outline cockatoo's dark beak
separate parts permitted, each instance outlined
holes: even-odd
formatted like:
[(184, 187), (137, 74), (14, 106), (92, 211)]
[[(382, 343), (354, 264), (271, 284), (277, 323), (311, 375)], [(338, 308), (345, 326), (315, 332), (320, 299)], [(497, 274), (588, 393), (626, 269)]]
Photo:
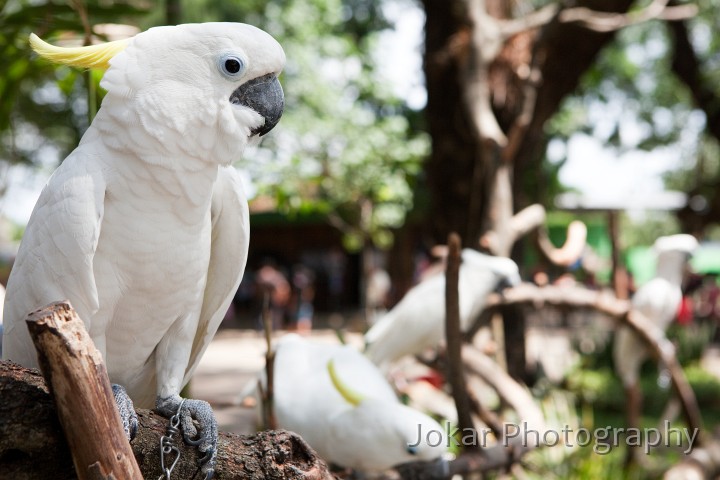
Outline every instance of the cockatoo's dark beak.
[(503, 292), (505, 289), (513, 287), (516, 283), (507, 278), (503, 278), (499, 280), (494, 289), (494, 292), (499, 294)]
[(238, 88), (230, 95), (230, 103), (243, 105), (254, 110), (264, 117), (265, 123), (251, 131), (251, 135), (257, 135), (262, 136), (271, 131), (281, 118), (284, 108), (284, 94), (276, 75), (272, 74), (268, 74), (249, 81)]

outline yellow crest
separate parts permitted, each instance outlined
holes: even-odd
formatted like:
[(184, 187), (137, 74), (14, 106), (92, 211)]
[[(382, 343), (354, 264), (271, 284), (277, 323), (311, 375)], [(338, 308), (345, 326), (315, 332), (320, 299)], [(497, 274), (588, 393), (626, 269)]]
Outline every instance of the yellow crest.
[(125, 48), (129, 40), (125, 39), (100, 44), (80, 47), (60, 47), (52, 45), (42, 40), (36, 35), (32, 33), (29, 38), (30, 45), (34, 51), (42, 57), (55, 63), (59, 63), (82, 68), (95, 68), (104, 70), (108, 68), (110, 59)]
[(334, 361), (332, 358), (327, 365), (327, 369), (334, 387), (346, 401), (355, 406), (359, 405), (364, 400), (363, 396), (351, 389), (341, 381), (335, 369)]

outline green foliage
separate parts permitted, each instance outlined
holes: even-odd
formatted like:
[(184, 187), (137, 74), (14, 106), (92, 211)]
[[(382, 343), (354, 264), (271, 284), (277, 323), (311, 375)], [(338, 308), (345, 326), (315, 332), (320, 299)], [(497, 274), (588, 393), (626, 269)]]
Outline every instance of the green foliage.
[[(670, 72), (670, 43), (667, 30), (660, 22), (653, 21), (640, 24), (620, 31), (617, 35), (617, 41), (603, 51), (596, 62), (585, 74), (581, 87), (584, 94), (584, 105), (589, 109), (603, 110), (607, 108), (618, 113), (611, 115), (599, 111), (586, 113), (583, 130), (603, 139), (607, 146), (615, 147), (619, 154), (630, 149), (648, 150), (678, 142), (692, 110), (692, 102), (686, 88)], [(639, 127), (638, 138), (628, 138), (622, 135), (622, 128), (629, 123), (634, 123)], [(603, 119), (598, 122), (598, 115)]]
[(286, 111), (279, 125), (254, 155), (250, 153), (242, 164), (259, 186), (260, 194), (274, 197), (280, 210), (289, 215), (314, 212), (326, 215), (331, 223), (343, 232), (345, 245), (349, 250), (359, 250), (369, 242), (381, 248), (388, 247), (392, 241), (392, 229), (401, 226), (412, 205), (414, 180), (429, 149), (428, 137), (414, 130), (407, 116), (408, 110), (378, 75), (373, 57), (379, 34), (388, 25), (382, 14), (381, 1), (296, 0), (282, 4), (267, 3), (262, 10), (248, 11), (244, 19), (265, 29), (276, 37), (284, 47), (288, 61), (282, 80), (286, 97)]
[(672, 324), (667, 332), (668, 338), (672, 340), (675, 345), (678, 361), (683, 365), (690, 365), (695, 364), (700, 361), (703, 353), (711, 342), (715, 332), (716, 328), (713, 322), (695, 322), (689, 325)]
[(641, 218), (631, 218), (626, 214), (620, 215), (619, 241), (621, 245), (627, 248), (638, 246), (651, 246), (659, 236), (675, 234), (680, 232), (680, 227), (677, 219), (671, 212), (663, 211), (650, 211), (644, 213)]
[[(705, 147), (698, 144), (697, 138), (702, 136), (703, 120), (696, 110), (688, 88), (672, 73), (672, 41), (668, 29), (662, 21), (649, 21), (630, 26), (617, 32), (615, 41), (601, 52), (597, 59), (585, 73), (576, 94), (566, 97), (560, 110), (548, 123), (546, 129), (551, 139), (565, 143), (573, 134), (582, 133), (599, 139), (605, 148), (614, 150), (618, 158), (632, 150), (658, 151), (672, 146), (678, 153), (678, 170), (665, 177), (667, 188), (687, 191), (703, 176), (696, 168), (698, 154), (703, 155), (706, 169), (717, 173), (717, 158), (708, 152), (702, 153)], [(700, 14), (688, 22), (694, 45), (699, 54), (703, 71), (708, 75), (720, 75), (720, 58), (717, 53), (720, 43), (712, 32), (718, 29), (718, 21), (710, 1), (699, 1)], [(649, 2), (637, 2), (636, 8), (640, 8)]]
[[(65, 67), (54, 66), (34, 55), (28, 45), (28, 36), (32, 32), (51, 40), (70, 33), (82, 38), (84, 31), (77, 12), (64, 1), (39, 1), (15, 0), (6, 2), (0, 10), (0, 55), (3, 60), (0, 64), (0, 171), (7, 169), (9, 164), (23, 163), (36, 167), (53, 167), (75, 147), (88, 124), (87, 74)], [(126, 2), (110, 2), (93, 0), (84, 2), (86, 10), (93, 24), (112, 22), (139, 14), (142, 10)], [(3, 189), (4, 177), (0, 182), (0, 193)]]

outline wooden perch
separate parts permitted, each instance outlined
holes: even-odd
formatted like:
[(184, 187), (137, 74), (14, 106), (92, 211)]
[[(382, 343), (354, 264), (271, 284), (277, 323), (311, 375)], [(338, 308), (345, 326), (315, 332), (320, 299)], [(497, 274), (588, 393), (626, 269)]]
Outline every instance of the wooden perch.
[[(0, 473), (0, 477), (21, 480), (62, 480), (79, 478), (73, 467), (69, 448), (57, 418), (57, 411), (39, 370), (27, 369), (11, 362), (0, 362)], [(327, 466), (297, 434), (283, 431), (265, 431), (251, 436), (242, 436), (221, 432), (218, 445), (218, 460), (214, 479), (271, 480), (331, 480)], [(159, 442), (167, 427), (167, 419), (149, 410), (138, 409), (139, 429), (131, 444), (133, 454), (139, 465), (143, 478), (154, 479), (161, 475)], [(173, 473), (173, 478), (196, 478), (200, 458), (197, 448), (177, 442), (182, 456)], [(98, 439), (88, 437), (85, 442), (92, 443)]]
[[(502, 295), (493, 293), (489, 296), (483, 318), (488, 318), (494, 311), (510, 305), (517, 306), (530, 305), (534, 308), (541, 308), (546, 305), (568, 308), (588, 308), (601, 312), (629, 326), (643, 339), (655, 357), (666, 365), (670, 371), (674, 389), (680, 399), (688, 426), (701, 432), (701, 418), (695, 397), (675, 356), (674, 349), (661, 330), (640, 314), (632, 309), (629, 301), (617, 299), (612, 293), (590, 290), (583, 287), (548, 287), (540, 288), (527, 284), (504, 291)], [(487, 472), (509, 467), (535, 446), (528, 441), (534, 437), (530, 436), (525, 443), (518, 437), (502, 440), (478, 452), (465, 452), (441, 470), (417, 464), (408, 464), (395, 468), (402, 478), (417, 480), (435, 480), (475, 472)], [(543, 433), (546, 428), (543, 415), (526, 390), (498, 368), (496, 364), (469, 344), (462, 349), (464, 363), (472, 373), (477, 374), (493, 387), (504, 401), (516, 410), (519, 418), (527, 422), (527, 428)], [(688, 472), (702, 474), (694, 478), (703, 478), (702, 473), (720, 471), (720, 448), (715, 444), (701, 445), (702, 437), (698, 437), (693, 454), (665, 476), (670, 479), (691, 477), (677, 476)]]
[(498, 367), (496, 362), (471, 345), (464, 345), (462, 349), (463, 362), (468, 370), (479, 377), (496, 391), (502, 402), (508, 405), (517, 413), (517, 417), (527, 424), (528, 428), (541, 433), (541, 438), (547, 427), (542, 412), (533, 399), (529, 391)]
[(55, 401), (59, 419), (68, 442), (77, 474), (81, 480), (107, 478), (134, 480), (140, 477), (140, 471), (131, 450), (115, 405), (110, 384), (101, 354), (95, 347), (84, 327), (83, 323), (68, 301), (51, 304), (29, 315), (26, 322), (37, 351), (39, 364)]
[[(138, 410), (139, 430), (130, 445), (125, 437), (102, 359), (86, 332), (82, 321), (67, 302), (58, 302), (30, 315), (26, 321), (38, 351), (39, 362), (47, 380), (43, 380), (37, 370), (31, 370), (9, 362), (0, 363), (0, 477), (18, 479), (122, 479), (157, 478), (162, 475), (160, 456), (160, 439), (166, 432), (168, 420), (148, 410)], [(332, 478), (325, 464), (298, 435), (282, 431), (268, 431), (249, 437), (220, 433), (218, 447), (218, 456), (215, 474), (218, 479), (257, 479), (328, 480)], [(178, 478), (194, 478), (199, 471), (200, 457), (198, 448), (179, 442), (180, 458), (172, 474)]]

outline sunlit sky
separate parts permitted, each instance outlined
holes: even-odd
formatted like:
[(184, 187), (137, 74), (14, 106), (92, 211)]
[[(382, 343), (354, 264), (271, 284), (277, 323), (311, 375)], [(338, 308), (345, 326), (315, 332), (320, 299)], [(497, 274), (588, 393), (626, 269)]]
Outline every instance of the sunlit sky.
[[(552, 160), (568, 157), (560, 172), (560, 179), (566, 186), (574, 188), (586, 195), (599, 199), (624, 197), (636, 194), (651, 194), (663, 191), (662, 174), (679, 166), (682, 161), (680, 148), (668, 148), (647, 152), (630, 150), (620, 156), (615, 152), (603, 147), (601, 140), (584, 134), (579, 134), (572, 137), (567, 145), (551, 145), (549, 155)], [(385, 33), (381, 38), (376, 56), (382, 75), (395, 86), (396, 93), (405, 98), (412, 108), (419, 109), (425, 105), (426, 97), (422, 72), (422, 34), (424, 23), (424, 13), (413, 2), (398, 0), (387, 5), (386, 13), (396, 26), (395, 31)], [(0, 213), (20, 224), (26, 223), (42, 187), (51, 173), (50, 168), (36, 173), (25, 167), (17, 167), (10, 170), (10, 186), (4, 198), (0, 202)], [(632, 143), (633, 135), (638, 135), (631, 122), (623, 126), (623, 134), (628, 137), (628, 143)], [(697, 119), (690, 129), (690, 135), (699, 128)]]

